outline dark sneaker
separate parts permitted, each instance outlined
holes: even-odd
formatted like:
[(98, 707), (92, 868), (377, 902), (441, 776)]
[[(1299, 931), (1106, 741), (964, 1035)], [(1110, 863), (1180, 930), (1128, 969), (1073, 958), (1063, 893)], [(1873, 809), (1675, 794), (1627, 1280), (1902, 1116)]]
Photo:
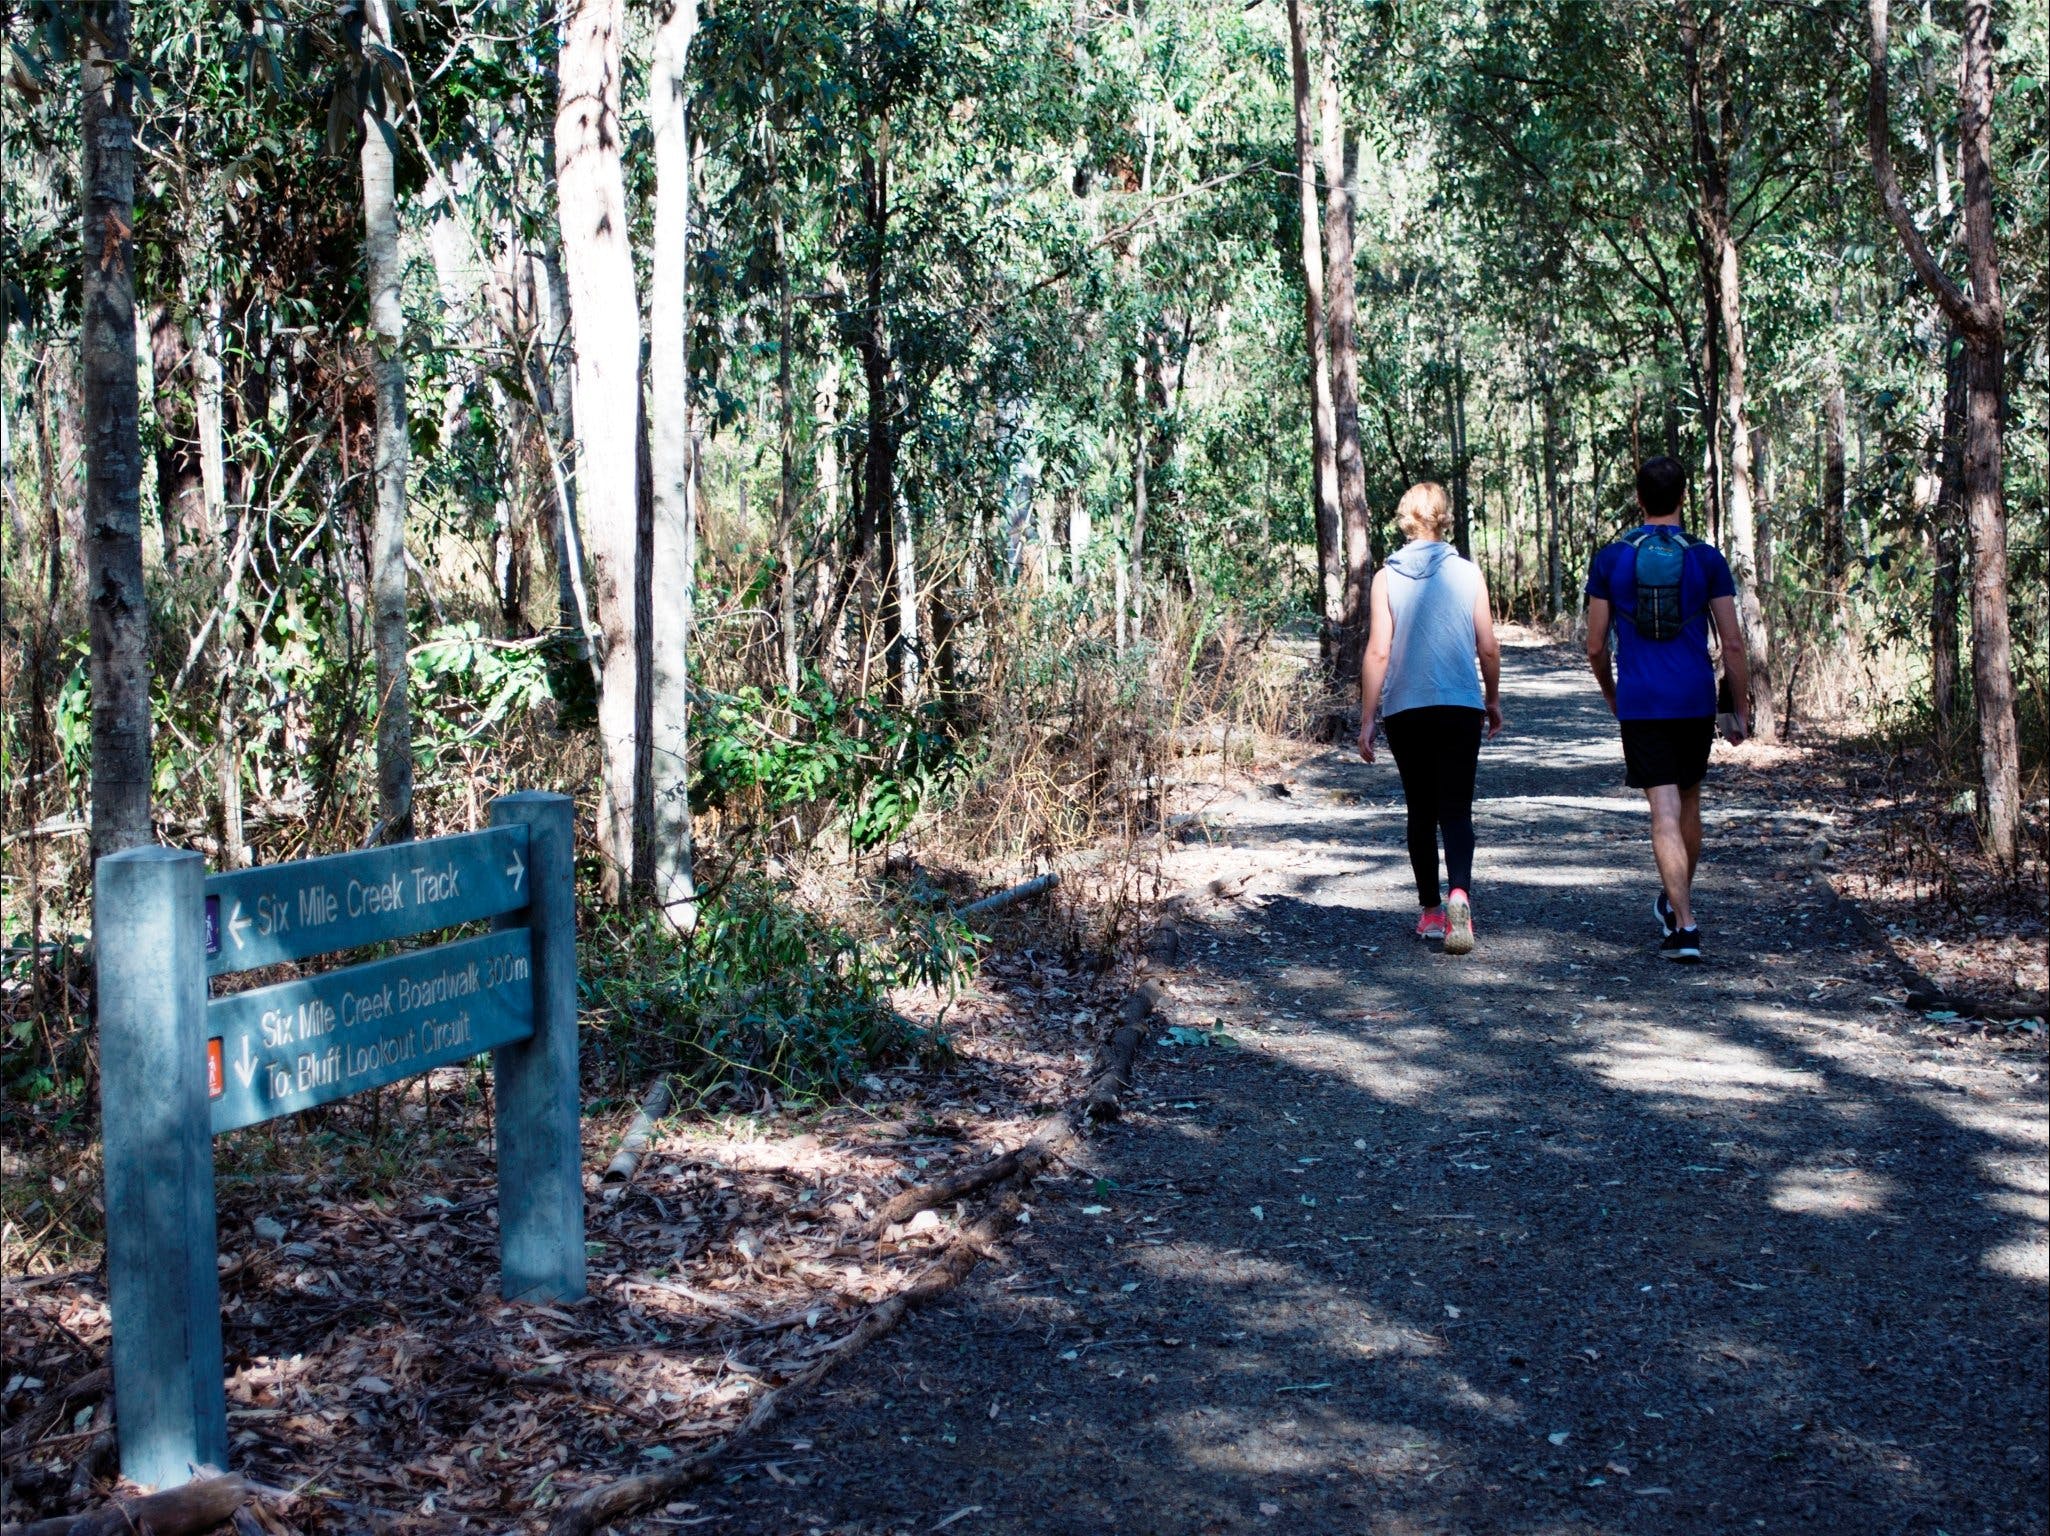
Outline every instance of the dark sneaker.
[(1449, 955), (1462, 955), (1472, 952), (1475, 942), (1470, 899), (1464, 889), (1454, 889), (1449, 895), (1444, 908), (1448, 929), (1444, 944), (1444, 952)]
[(1677, 921), (1672, 906), (1662, 887), (1655, 898), (1654, 907), (1654, 915), (1660, 926), (1662, 938), (1674, 932), (1677, 926)]
[(1667, 934), (1660, 947), (1661, 956), (1670, 961), (1685, 963), (1697, 963), (1702, 959), (1701, 940), (1698, 927), (1684, 929), (1675, 929)]

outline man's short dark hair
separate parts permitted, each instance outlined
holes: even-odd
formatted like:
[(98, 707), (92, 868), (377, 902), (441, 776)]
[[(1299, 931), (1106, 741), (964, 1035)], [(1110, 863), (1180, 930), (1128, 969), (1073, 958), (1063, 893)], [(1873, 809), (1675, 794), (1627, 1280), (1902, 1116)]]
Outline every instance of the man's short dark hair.
[(1686, 487), (1686, 472), (1678, 460), (1670, 456), (1662, 455), (1647, 460), (1637, 472), (1635, 484), (1637, 498), (1645, 514), (1652, 517), (1670, 516), (1680, 506)]

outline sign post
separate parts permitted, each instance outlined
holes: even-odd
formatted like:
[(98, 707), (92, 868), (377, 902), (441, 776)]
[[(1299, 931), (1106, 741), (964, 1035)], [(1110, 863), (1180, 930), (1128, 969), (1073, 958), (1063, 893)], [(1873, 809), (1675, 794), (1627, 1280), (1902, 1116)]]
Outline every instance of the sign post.
[[(497, 1093), (502, 1292), (508, 1299), (571, 1300), (585, 1293), (571, 802), (564, 796), (521, 792), (494, 801), (490, 830), (207, 877), (199, 854), (148, 847), (102, 857), (94, 874), (94, 932), (114, 1386), (123, 1473), (141, 1484), (183, 1483), (197, 1466), (228, 1464), (212, 1159), (212, 1137), (492, 1052)], [(490, 918), (491, 932), (208, 1001), (208, 977), (395, 939)]]
[(205, 1026), (207, 1002), (202, 912), (203, 860), (198, 853), (146, 847), (101, 857), (94, 871), (94, 961), (100, 1060), (109, 1302), (114, 1321), (112, 1348), (122, 1470), (137, 1482), (161, 1486), (185, 1482), (194, 1464), (228, 1465)]
[(500, 1050), (495, 1057), (495, 1113), (502, 1293), (508, 1300), (582, 1297), (586, 1284), (578, 1058), (571, 801), (561, 796), (527, 792), (499, 797), (490, 807), (493, 826), (524, 826), (533, 895), (524, 912), (497, 919), (500, 925), (523, 924), (530, 943), (534, 1029), (528, 1039)]

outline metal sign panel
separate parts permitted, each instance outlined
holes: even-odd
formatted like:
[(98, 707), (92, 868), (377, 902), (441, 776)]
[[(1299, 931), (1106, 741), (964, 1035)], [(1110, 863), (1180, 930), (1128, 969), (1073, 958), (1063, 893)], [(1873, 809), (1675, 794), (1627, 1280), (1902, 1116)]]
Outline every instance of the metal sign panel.
[(526, 826), (506, 825), (476, 832), (216, 875), (205, 880), (204, 926), (208, 975), (217, 975), (385, 941), (523, 909), (530, 902)]
[(532, 949), (529, 929), (515, 928), (216, 999), (206, 1009), (209, 1044), (212, 1131), (217, 1134), (339, 1099), (527, 1038), (534, 1030)]

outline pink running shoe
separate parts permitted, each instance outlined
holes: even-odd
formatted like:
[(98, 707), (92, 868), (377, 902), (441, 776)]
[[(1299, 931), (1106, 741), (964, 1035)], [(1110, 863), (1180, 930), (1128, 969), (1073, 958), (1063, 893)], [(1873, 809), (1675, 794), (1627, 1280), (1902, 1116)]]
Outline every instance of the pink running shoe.
[(1464, 889), (1454, 889), (1449, 895), (1444, 911), (1444, 921), (1448, 927), (1445, 937), (1445, 953), (1452, 955), (1463, 955), (1471, 952), (1475, 946), (1474, 931), (1470, 899)]
[(1425, 940), (1445, 940), (1450, 932), (1446, 909), (1443, 905), (1425, 911), (1420, 917), (1415, 928), (1415, 937)]

